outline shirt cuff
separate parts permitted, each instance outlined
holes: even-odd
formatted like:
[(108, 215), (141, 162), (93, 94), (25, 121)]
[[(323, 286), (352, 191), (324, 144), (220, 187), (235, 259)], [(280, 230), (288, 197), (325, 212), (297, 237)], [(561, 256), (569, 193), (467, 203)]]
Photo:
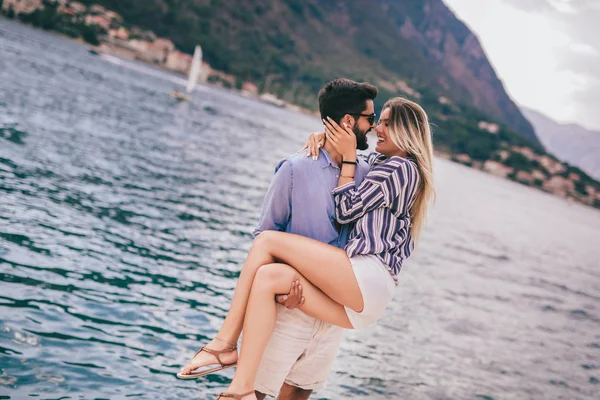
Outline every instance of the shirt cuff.
[(355, 188), (355, 181), (352, 181), (336, 188), (332, 191), (333, 196), (344, 193)]

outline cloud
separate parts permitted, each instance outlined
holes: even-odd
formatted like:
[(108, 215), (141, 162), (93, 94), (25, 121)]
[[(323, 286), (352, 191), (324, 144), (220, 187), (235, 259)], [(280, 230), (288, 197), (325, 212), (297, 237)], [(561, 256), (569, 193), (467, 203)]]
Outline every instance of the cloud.
[(562, 71), (571, 71), (583, 74), (594, 78), (598, 76), (600, 71), (600, 50), (592, 47), (586, 44), (578, 43), (571, 43), (568, 47), (560, 49), (557, 53), (558, 57), (556, 57), (557, 63), (557, 68)]
[(505, 0), (505, 3), (510, 5), (518, 9), (528, 12), (536, 12), (557, 13), (576, 14), (582, 11), (591, 10), (600, 8), (600, 3), (596, 0)]
[(576, 43), (572, 45), (571, 50), (576, 53), (582, 54), (590, 56), (598, 56), (600, 55), (599, 51), (592, 46), (588, 44), (582, 43)]
[(553, 10), (552, 2), (548, 0), (505, 0), (505, 3), (514, 7), (515, 8), (528, 12), (549, 12)]
[[(570, 119), (589, 128), (600, 129), (600, 116), (597, 111), (600, 98), (600, 1), (594, 0), (561, 0), (560, 2), (567, 4), (572, 12), (560, 12), (557, 8), (546, 15), (554, 21), (557, 27), (569, 37), (569, 42), (565, 45), (555, 47), (556, 54), (557, 68), (564, 75), (568, 76), (572, 86), (569, 108), (573, 110)], [(556, 3), (560, 1), (547, 0), (549, 2)]]
[(573, 121), (589, 129), (600, 130), (600, 113), (598, 113), (598, 104), (600, 104), (600, 81), (598, 78), (588, 82), (586, 89), (576, 91), (573, 95), (573, 99), (577, 104), (578, 106), (575, 111)]
[(596, 8), (588, 7), (580, 9), (575, 15), (565, 15), (557, 16), (558, 22), (563, 26), (565, 30), (573, 39), (575, 41), (586, 44), (600, 52), (600, 2), (598, 2)]
[(594, 109), (600, 102), (600, 0), (443, 0), (453, 8), (459, 18), (463, 19), (479, 37), (492, 64), (498, 73), (509, 93), (517, 103), (539, 110), (560, 122), (575, 121), (600, 130), (600, 114)]
[(600, 21), (600, 0), (502, 0), (502, 2), (516, 9), (537, 15), (543, 15), (558, 24), (567, 32), (578, 37), (582, 41), (589, 44), (593, 47), (600, 48), (600, 26), (598, 22)]

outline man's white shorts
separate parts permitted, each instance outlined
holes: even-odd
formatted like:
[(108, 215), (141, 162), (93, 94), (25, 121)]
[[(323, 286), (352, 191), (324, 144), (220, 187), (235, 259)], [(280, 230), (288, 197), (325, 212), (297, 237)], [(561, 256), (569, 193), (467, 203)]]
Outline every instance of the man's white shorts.
[(314, 390), (323, 388), (328, 377), (340, 345), (343, 329), (339, 327), (321, 321), (307, 315), (297, 309), (289, 310), (278, 304), (276, 325), (263, 356), (255, 384), (255, 390), (268, 395), (275, 397), (284, 382), (292, 386), (308, 390)]

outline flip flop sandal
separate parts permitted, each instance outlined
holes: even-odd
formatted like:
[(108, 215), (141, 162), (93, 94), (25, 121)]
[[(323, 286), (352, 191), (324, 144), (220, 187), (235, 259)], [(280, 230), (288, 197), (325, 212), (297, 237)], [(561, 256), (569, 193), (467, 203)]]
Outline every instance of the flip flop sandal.
[(244, 394), (237, 394), (224, 392), (220, 393), (218, 398), (216, 399), (218, 400), (222, 398), (232, 398), (236, 400), (242, 400), (243, 398), (244, 397), (255, 393), (255, 391), (254, 390)]
[[(178, 373), (177, 376), (180, 379), (194, 379), (214, 373), (228, 369), (236, 366), (237, 362), (226, 364), (221, 361), (220, 356), (222, 354), (231, 352), (237, 350), (237, 346), (222, 350), (214, 350), (203, 347), (194, 355), (194, 357), (199, 353), (203, 351), (215, 356), (220, 366), (195, 372), (192, 371), (190, 374), (186, 374)], [(206, 367), (210, 366), (211, 364), (208, 365), (199, 367), (199, 368)]]

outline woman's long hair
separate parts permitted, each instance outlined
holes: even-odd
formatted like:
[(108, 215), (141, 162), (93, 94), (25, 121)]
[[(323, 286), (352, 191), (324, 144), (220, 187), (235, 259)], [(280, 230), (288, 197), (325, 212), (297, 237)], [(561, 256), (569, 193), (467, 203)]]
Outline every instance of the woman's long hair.
[(388, 127), (390, 137), (394, 144), (410, 156), (415, 159), (419, 171), (420, 177), (415, 199), (409, 211), (411, 216), (411, 235), (416, 243), (426, 219), (428, 204), (435, 196), (433, 181), (433, 148), (431, 130), (427, 115), (421, 106), (416, 103), (401, 97), (389, 99), (384, 105), (382, 109), (390, 108)]

